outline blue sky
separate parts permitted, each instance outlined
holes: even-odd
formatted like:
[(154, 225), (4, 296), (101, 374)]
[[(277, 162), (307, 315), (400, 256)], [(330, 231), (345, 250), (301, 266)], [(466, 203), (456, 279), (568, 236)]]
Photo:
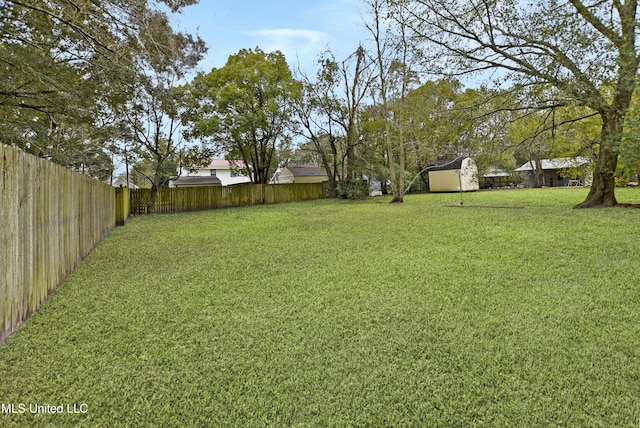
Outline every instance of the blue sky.
[(359, 43), (367, 44), (368, 35), (362, 24), (362, 3), (358, 0), (319, 0), (315, 1), (293, 0), (200, 0), (200, 4), (185, 8), (182, 13), (173, 18), (175, 30), (200, 35), (209, 48), (205, 58), (199, 65), (200, 70), (207, 72), (213, 67), (223, 67), (229, 57), (243, 48), (253, 48), (258, 47), (267, 52), (278, 50), (283, 52), (292, 68), (296, 68), (299, 62), (303, 71), (312, 76), (317, 69), (315, 62), (319, 54), (327, 48), (331, 49), (338, 60), (342, 60), (357, 49)]

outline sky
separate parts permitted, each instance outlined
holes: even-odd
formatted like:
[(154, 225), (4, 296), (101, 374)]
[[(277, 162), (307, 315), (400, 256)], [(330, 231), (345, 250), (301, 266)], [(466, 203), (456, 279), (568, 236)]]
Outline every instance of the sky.
[(198, 71), (209, 72), (213, 67), (218, 68), (224, 66), (229, 56), (244, 48), (251, 49), (258, 47), (266, 52), (281, 50), (293, 71), (299, 67), (311, 77), (317, 70), (316, 61), (319, 55), (328, 48), (333, 52), (337, 60), (343, 60), (357, 49), (360, 42), (366, 44), (369, 37), (363, 25), (362, 16), (363, 6), (361, 0), (270, 0), (200, 0), (200, 4), (184, 8), (182, 12), (172, 18), (175, 30), (199, 35), (207, 44), (208, 51), (204, 59), (199, 63)]

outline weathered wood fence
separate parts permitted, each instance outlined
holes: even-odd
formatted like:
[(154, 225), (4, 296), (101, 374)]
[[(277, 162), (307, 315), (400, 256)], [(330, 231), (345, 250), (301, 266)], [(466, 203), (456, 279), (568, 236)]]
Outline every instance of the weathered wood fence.
[[(305, 183), (303, 184), (281, 184), (275, 185), (241, 184), (223, 187), (219, 186), (186, 187), (182, 188), (166, 188), (158, 189), (153, 213), (171, 213), (227, 207), (234, 207), (300, 201), (306, 200), (321, 199), (325, 197), (325, 183)], [(148, 214), (151, 195), (151, 189), (131, 190), (130, 205), (130, 215)]]
[(116, 200), (114, 188), (50, 162), (0, 144), (0, 344), (4, 341), (44, 300), (116, 225)]

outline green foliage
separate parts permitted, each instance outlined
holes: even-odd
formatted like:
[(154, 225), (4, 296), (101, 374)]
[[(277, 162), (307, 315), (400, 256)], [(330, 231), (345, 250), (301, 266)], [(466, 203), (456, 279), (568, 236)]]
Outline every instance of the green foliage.
[[(178, 84), (197, 64), (206, 50), (203, 40), (181, 33), (175, 33), (171, 27), (167, 15), (162, 13), (154, 13), (148, 17), (145, 29), (135, 41), (135, 48), (138, 55), (137, 60), (141, 66), (131, 80), (127, 82), (128, 96), (122, 105), (113, 112), (121, 134), (115, 145), (118, 152), (126, 157), (125, 162), (135, 162), (132, 177), (134, 182), (141, 187), (151, 187), (152, 193), (148, 209), (154, 212), (157, 188), (167, 186), (170, 177), (175, 175), (181, 149), (184, 143), (180, 124), (187, 107), (187, 100), (177, 88)], [(189, 159), (196, 153), (195, 149), (189, 152)]]
[(440, 81), (430, 81), (408, 93), (404, 103), (405, 110), (402, 114), (406, 122), (404, 126), (407, 138), (411, 142), (408, 149), (408, 158), (418, 171), (440, 157), (457, 157), (463, 152), (470, 153), (466, 143), (467, 130), (470, 125), (470, 115), (465, 111), (460, 109), (461, 93), (461, 84), (456, 81), (438, 80)]
[(1, 0), (2, 18), (0, 25), (0, 61), (3, 65), (3, 77), (0, 81), (0, 132), (3, 142), (98, 178), (109, 176), (111, 167), (108, 153), (123, 135), (118, 119), (119, 109), (132, 95), (132, 86), (142, 78), (140, 73), (154, 62), (169, 67), (179, 67), (183, 64), (166, 55), (167, 51), (183, 50), (188, 53), (187, 45), (191, 42), (203, 47), (202, 41), (172, 31), (165, 13), (156, 8), (163, 2), (174, 12), (187, 5), (194, 4), (195, 0), (149, 2), (145, 0), (120, 1), (110, 0), (79, 0), (71, 2), (65, 0), (35, 1)]
[(625, 184), (629, 181), (633, 181), (637, 182), (640, 174), (640, 111), (634, 109), (627, 114), (625, 125), (625, 134), (622, 140), (620, 151), (620, 157), (618, 167), (617, 184)]
[(339, 181), (336, 189), (338, 197), (343, 199), (358, 200), (364, 199), (368, 197), (370, 191), (369, 187), (369, 183), (361, 179), (344, 179)]
[[(147, 425), (226, 426), (542, 426), (634, 426), (640, 413), (637, 385), (640, 365), (640, 316), (636, 268), (640, 243), (632, 238), (640, 225), (636, 210), (606, 209), (587, 212), (570, 208), (586, 194), (584, 188), (465, 193), (465, 208), (444, 207), (459, 202), (459, 194), (409, 196), (402, 206), (387, 204), (387, 197), (361, 202), (335, 200), (136, 218), (112, 233), (22, 327), (0, 349), (0, 393), (5, 403), (88, 404), (87, 415), (0, 415), (0, 424), (4, 426), (130, 426), (144, 420)], [(619, 189), (626, 202), (640, 203), (638, 189)], [(524, 205), (524, 209), (475, 208), (471, 206)]]
[(151, 188), (154, 184), (158, 187), (168, 187), (170, 179), (176, 176), (176, 172), (178, 167), (178, 162), (175, 156), (171, 156), (163, 161), (162, 167), (158, 168), (157, 161), (149, 157), (136, 162), (131, 169), (130, 178), (132, 183), (141, 188)]

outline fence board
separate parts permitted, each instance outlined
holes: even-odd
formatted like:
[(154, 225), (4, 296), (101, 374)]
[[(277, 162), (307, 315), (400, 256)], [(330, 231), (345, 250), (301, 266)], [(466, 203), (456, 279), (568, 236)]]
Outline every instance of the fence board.
[[(293, 184), (263, 185), (255, 184), (241, 184), (230, 186), (210, 186), (167, 188), (158, 189), (154, 213), (172, 213), (228, 207), (235, 207), (309, 200), (325, 198), (325, 183), (295, 183)], [(151, 189), (137, 189), (131, 190), (130, 205), (130, 215), (148, 214), (149, 210), (149, 205), (151, 194)]]
[(119, 227), (126, 223), (130, 210), (130, 193), (128, 188), (124, 187), (120, 187), (115, 189), (116, 195), (116, 223)]
[(47, 161), (0, 144), (0, 269), (0, 344), (4, 341), (44, 300), (80, 262), (115, 226), (115, 192), (112, 187)]

